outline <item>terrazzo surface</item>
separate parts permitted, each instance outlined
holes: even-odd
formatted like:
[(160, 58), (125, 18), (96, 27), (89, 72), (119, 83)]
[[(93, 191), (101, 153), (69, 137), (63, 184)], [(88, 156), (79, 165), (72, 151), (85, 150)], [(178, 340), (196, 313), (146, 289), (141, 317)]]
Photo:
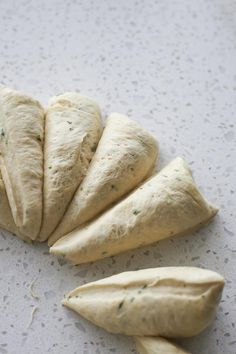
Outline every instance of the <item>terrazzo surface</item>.
[[(160, 143), (160, 168), (177, 155), (184, 156), (193, 169), (195, 178), (201, 189), (210, 200), (220, 207), (220, 213), (209, 226), (195, 234), (167, 241), (91, 264), (74, 267), (49, 255), (47, 246), (40, 244), (33, 247), (22, 242), (6, 232), (0, 231), (0, 354), (39, 354), (43, 353), (116, 354), (136, 353), (131, 338), (109, 334), (59, 305), (64, 293), (84, 283), (127, 270), (151, 267), (174, 265), (201, 266), (218, 271), (226, 277), (226, 285), (215, 323), (199, 336), (181, 342), (192, 354), (236, 354), (236, 257), (235, 194), (236, 166), (236, 2), (232, 0), (167, 1), (131, 0), (108, 1), (104, 0), (71, 1), (65, 0), (0, 1), (0, 82), (33, 95), (45, 104), (50, 96), (68, 90), (78, 90), (95, 98), (101, 105), (104, 115), (112, 111), (128, 114), (154, 134)], [(35, 280), (33, 288), (39, 299), (32, 297), (28, 287)], [(37, 310), (30, 325), (31, 312), (36, 306)]]

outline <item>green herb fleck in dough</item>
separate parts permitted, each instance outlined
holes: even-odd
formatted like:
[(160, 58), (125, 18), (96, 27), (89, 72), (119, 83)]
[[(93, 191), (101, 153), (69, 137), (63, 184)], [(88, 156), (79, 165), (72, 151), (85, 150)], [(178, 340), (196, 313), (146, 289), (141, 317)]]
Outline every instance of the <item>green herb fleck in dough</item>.
[(124, 301), (123, 301), (118, 305), (118, 309), (121, 309), (124, 303)]
[(72, 122), (71, 121), (67, 121), (68, 124), (72, 124)]
[(137, 210), (133, 210), (133, 214), (136, 215), (137, 215), (142, 211)]
[(52, 169), (52, 166), (47, 167), (50, 169)]
[(68, 129), (71, 131), (74, 129), (72, 127)]
[(2, 127), (1, 132), (1, 136), (4, 137), (5, 135), (5, 133)]
[(133, 296), (130, 300), (130, 302), (133, 302), (135, 299)]
[(36, 139), (41, 142), (41, 138), (40, 135), (37, 135)]
[(143, 289), (147, 288), (147, 284), (143, 285), (142, 289)]

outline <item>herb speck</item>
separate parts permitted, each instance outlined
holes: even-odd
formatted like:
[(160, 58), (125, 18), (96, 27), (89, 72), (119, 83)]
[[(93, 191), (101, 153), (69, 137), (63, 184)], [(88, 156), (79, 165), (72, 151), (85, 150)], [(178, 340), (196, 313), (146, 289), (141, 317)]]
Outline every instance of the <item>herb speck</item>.
[(136, 215), (137, 215), (142, 211), (137, 210), (133, 210), (133, 214)]
[(124, 303), (124, 302), (123, 300), (120, 304), (119, 302), (118, 309), (121, 309)]

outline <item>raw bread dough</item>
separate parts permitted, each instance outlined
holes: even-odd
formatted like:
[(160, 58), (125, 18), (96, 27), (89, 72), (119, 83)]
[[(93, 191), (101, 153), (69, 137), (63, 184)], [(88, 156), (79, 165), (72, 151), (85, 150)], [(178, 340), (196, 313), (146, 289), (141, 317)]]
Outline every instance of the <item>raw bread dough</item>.
[(33, 240), (36, 239), (40, 229), (42, 217), (42, 198), (43, 176), (43, 152), (44, 130), (44, 111), (39, 102), (19, 92), (1, 86), (0, 91), (0, 166), (2, 175), (5, 185), (9, 202), (14, 220), (21, 233), (27, 236)]
[(39, 236), (39, 241), (45, 241), (59, 223), (72, 199), (75, 192), (85, 175), (101, 135), (102, 127), (100, 110), (98, 106), (92, 99), (73, 92), (69, 92), (52, 98), (49, 102), (49, 106), (46, 114), (45, 125), (44, 169), (44, 194), (43, 217), (42, 227)]
[(25, 241), (30, 242), (30, 239), (25, 236), (21, 235), (18, 228), (17, 228), (13, 218), (8, 200), (4, 183), (2, 179), (1, 172), (0, 175), (0, 227), (12, 233)]
[(182, 158), (176, 158), (159, 173), (146, 182), (118, 204), (87, 226), (81, 229), (76, 229), (69, 234), (59, 240), (51, 247), (50, 252), (55, 254), (62, 255), (76, 264), (84, 263), (97, 260), (105, 257), (115, 255), (122, 252), (149, 244), (176, 235), (180, 235), (194, 230), (199, 228), (211, 219), (216, 214), (217, 209), (207, 202), (200, 193), (195, 184), (190, 170)]
[(110, 332), (136, 336), (161, 336), (171, 338), (194, 336), (206, 328), (215, 316), (215, 312), (225, 283), (223, 277), (213, 271), (192, 267), (162, 267), (122, 273), (84, 285), (70, 292), (61, 303), (77, 312), (88, 320)]
[(152, 170), (157, 158), (158, 151), (158, 147), (154, 137), (136, 123), (125, 116), (117, 113), (113, 113), (108, 117), (104, 131), (95, 154), (89, 168), (86, 176), (77, 191), (68, 209), (59, 225), (52, 235), (49, 240), (49, 245), (55, 243), (58, 239), (89, 220), (96, 216), (113, 203), (117, 201), (123, 196), (133, 189), (149, 175)]
[(159, 337), (134, 337), (134, 339), (138, 353), (141, 354), (189, 354), (191, 353), (187, 352), (178, 346), (163, 338)]

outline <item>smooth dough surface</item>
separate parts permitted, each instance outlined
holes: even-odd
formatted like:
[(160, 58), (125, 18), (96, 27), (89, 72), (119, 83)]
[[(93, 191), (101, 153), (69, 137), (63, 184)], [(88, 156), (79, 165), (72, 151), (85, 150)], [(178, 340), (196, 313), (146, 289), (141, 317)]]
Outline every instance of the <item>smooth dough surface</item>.
[(7, 196), (5, 187), (4, 183), (2, 179), (1, 172), (0, 175), (0, 227), (12, 233), (25, 241), (30, 242), (30, 239), (25, 236), (21, 235), (18, 228), (17, 228), (12, 215), (9, 203)]
[(187, 337), (196, 335), (207, 327), (214, 317), (217, 306), (220, 300), (224, 284), (223, 277), (212, 271), (191, 267), (162, 267), (122, 273), (84, 285), (67, 294), (62, 303), (95, 324), (110, 332), (136, 336), (161, 336), (169, 338)]
[(50, 250), (51, 253), (62, 255), (76, 264), (84, 263), (96, 260), (145, 245), (176, 235), (180, 235), (194, 230), (200, 227), (207, 222), (216, 214), (217, 210), (205, 200), (198, 190), (195, 184), (190, 170), (182, 158), (176, 158), (159, 173), (147, 181), (122, 201), (85, 227), (80, 229), (76, 229), (56, 242)]
[(151, 135), (138, 124), (127, 117), (117, 113), (113, 113), (108, 118), (102, 136), (95, 154), (90, 165), (86, 176), (77, 191), (62, 220), (48, 241), (50, 246), (61, 237), (93, 218), (134, 188), (148, 176), (152, 170), (157, 158), (158, 150), (157, 144), (153, 136)]
[(43, 176), (43, 152), (44, 130), (44, 111), (39, 102), (19, 92), (5, 87), (0, 87), (0, 148), (1, 152), (0, 159), (0, 167), (13, 217), (14, 221), (22, 234), (26, 235), (33, 240), (36, 239), (40, 229), (42, 217), (42, 198)]
[(43, 218), (42, 226), (39, 237), (40, 241), (45, 241), (54, 230), (63, 216), (76, 190), (85, 176), (90, 162), (96, 149), (102, 130), (100, 110), (98, 106), (92, 99), (73, 92), (69, 92), (52, 98), (49, 102), (49, 106), (47, 110), (45, 122), (44, 172), (44, 195)]
[(191, 353), (187, 352), (178, 346), (163, 338), (159, 337), (140, 337), (136, 336), (138, 337), (134, 337), (134, 339), (138, 353), (141, 354), (189, 354)]

